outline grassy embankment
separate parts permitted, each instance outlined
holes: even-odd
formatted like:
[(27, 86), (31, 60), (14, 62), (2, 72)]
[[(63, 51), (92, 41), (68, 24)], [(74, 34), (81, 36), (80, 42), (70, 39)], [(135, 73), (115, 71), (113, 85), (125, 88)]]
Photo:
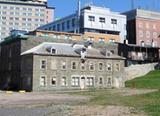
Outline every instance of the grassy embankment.
[[(136, 109), (145, 111), (148, 115), (155, 116), (159, 116), (160, 114), (160, 91), (155, 92), (146, 94), (138, 95), (136, 95), (124, 96), (118, 93), (116, 93), (110, 92), (113, 90), (91, 90), (89, 91), (71, 93), (77, 95), (91, 96), (91, 98), (89, 102), (85, 103), (85, 105), (100, 105), (105, 106), (109, 105), (124, 106), (135, 107)], [(140, 88), (147, 89), (160, 89), (160, 72), (159, 70), (157, 71), (153, 71), (142, 77), (139, 77), (137, 78), (126, 82), (126, 87), (128, 87), (132, 88), (133, 86), (138, 89)]]

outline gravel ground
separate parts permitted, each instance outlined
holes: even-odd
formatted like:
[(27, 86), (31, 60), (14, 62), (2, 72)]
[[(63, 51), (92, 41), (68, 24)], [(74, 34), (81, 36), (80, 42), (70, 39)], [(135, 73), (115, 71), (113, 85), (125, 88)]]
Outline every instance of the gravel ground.
[[(33, 93), (25, 93), (21, 94), (19, 93), (7, 94), (3, 92), (0, 92), (0, 116), (145, 116), (145, 113), (137, 111), (133, 108), (121, 106), (80, 106), (78, 105), (79, 103), (88, 101), (91, 98), (84, 96), (76, 96), (64, 94), (58, 93), (60, 94), (50, 93), (39, 93), (41, 92)], [(111, 89), (113, 90), (109, 90), (114, 93), (118, 93), (120, 95), (129, 95), (142, 94), (152, 92), (157, 90), (146, 90), (126, 89)]]

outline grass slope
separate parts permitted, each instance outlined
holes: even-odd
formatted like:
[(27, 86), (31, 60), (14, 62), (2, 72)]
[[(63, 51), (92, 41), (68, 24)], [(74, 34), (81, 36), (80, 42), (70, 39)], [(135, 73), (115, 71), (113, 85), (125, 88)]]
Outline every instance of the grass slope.
[(147, 75), (133, 79), (134, 80), (126, 81), (125, 83), (126, 87), (134, 88), (138, 88), (153, 89), (160, 89), (160, 70), (155, 70), (157, 71), (152, 71), (147, 74)]

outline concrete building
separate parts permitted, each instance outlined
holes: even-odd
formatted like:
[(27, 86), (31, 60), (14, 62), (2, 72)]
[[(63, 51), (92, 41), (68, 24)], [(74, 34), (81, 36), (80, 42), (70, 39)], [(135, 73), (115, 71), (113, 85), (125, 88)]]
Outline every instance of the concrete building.
[(127, 16), (127, 37), (128, 41), (130, 44), (134, 44), (142, 46), (148, 46), (159, 47), (160, 45), (160, 41), (159, 37), (160, 33), (160, 13), (158, 12), (151, 11), (140, 9), (136, 9), (123, 13), (124, 14)]
[(50, 23), (42, 26), (37, 29), (46, 30), (48, 30), (53, 31), (51, 30), (58, 31), (70, 32), (77, 33), (81, 32), (80, 33), (84, 34), (86, 39), (99, 42), (123, 42), (126, 38), (126, 16), (124, 15), (118, 14), (120, 13), (110, 11), (110, 9), (102, 7), (93, 6), (91, 5), (92, 6), (87, 6), (81, 9), (80, 13), (79, 17), (78, 15), (79, 13), (75, 13), (63, 18)]
[(107, 49), (99, 50), (89, 46), (87, 49), (85, 45), (74, 44), (74, 42), (68, 43), (53, 43), (55, 39), (49, 39), (49, 37), (31, 36), (19, 36), (16, 38), (9, 38), (0, 44), (1, 47), (0, 52), (0, 65), (1, 63), (0, 72), (0, 89), (16, 90), (23, 89), (30, 91), (51, 90), (73, 89), (94, 88), (120, 87), (124, 86), (123, 78), (124, 62), (124, 58), (113, 54), (109, 51)]
[(4, 38), (9, 35), (9, 34), (12, 29), (16, 29), (23, 30), (32, 31), (38, 27), (45, 24), (53, 21), (54, 17), (54, 8), (48, 7), (47, 4), (47, 0), (10, 0), (0, 0), (0, 21), (1, 19), (0, 26), (0, 40)]

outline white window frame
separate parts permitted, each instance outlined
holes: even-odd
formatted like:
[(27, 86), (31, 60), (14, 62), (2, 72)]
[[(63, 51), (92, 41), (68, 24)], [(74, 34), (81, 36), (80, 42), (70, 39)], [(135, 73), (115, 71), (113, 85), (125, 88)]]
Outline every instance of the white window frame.
[[(89, 69), (90, 71), (95, 71), (95, 66), (95, 62), (91, 61), (89, 63)], [(91, 66), (92, 62), (93, 63), (93, 67), (94, 69), (92, 70), (90, 66)]]
[[(45, 75), (41, 75), (39, 79), (39, 83), (40, 87), (47, 87), (47, 76)], [(41, 78), (44, 77), (45, 77), (44, 83), (45, 81), (44, 85), (41, 85)]]
[[(86, 86), (89, 87), (94, 87), (95, 83), (95, 81), (94, 83), (95, 79), (94, 76), (86, 76)], [(89, 79), (88, 81), (88, 78), (93, 78), (92, 83), (91, 85), (91, 80)]]
[[(72, 61), (71, 62), (71, 70), (76, 70), (77, 70), (78, 67), (77, 66), (78, 63), (76, 61)], [(76, 68), (74, 69), (73, 69), (72, 64), (75, 62), (75, 64)]]
[[(106, 69), (107, 71), (112, 71), (112, 67), (112, 63), (111, 62), (107, 62), (106, 65)], [(110, 67), (111, 69), (109, 70), (107, 69), (109, 68), (108, 65), (109, 63), (111, 66)]]
[[(53, 75), (55, 76), (51, 76), (51, 83), (50, 81), (51, 86), (55, 87), (56, 85), (57, 87), (57, 76)], [(55, 78), (55, 84), (52, 84), (53, 78)]]
[[(103, 71), (104, 69), (104, 63), (103, 62), (98, 62), (98, 69), (99, 71)], [(100, 69), (100, 63), (102, 64), (102, 69)]]
[[(41, 59), (40, 62), (40, 69), (45, 70), (47, 69), (47, 59)], [(42, 68), (42, 61), (45, 61), (46, 63), (46, 64), (45, 68)]]
[[(64, 87), (68, 86), (67, 81), (67, 77), (66, 76), (62, 76), (61, 79), (61, 86)], [(65, 81), (62, 79), (65, 78)], [(65, 83), (64, 84), (64, 82), (65, 82)]]
[[(71, 86), (74, 87), (79, 87), (80, 85), (80, 76), (72, 76), (71, 79)], [(78, 81), (76, 79), (77, 77)], [(74, 81), (73, 79), (74, 77)]]

